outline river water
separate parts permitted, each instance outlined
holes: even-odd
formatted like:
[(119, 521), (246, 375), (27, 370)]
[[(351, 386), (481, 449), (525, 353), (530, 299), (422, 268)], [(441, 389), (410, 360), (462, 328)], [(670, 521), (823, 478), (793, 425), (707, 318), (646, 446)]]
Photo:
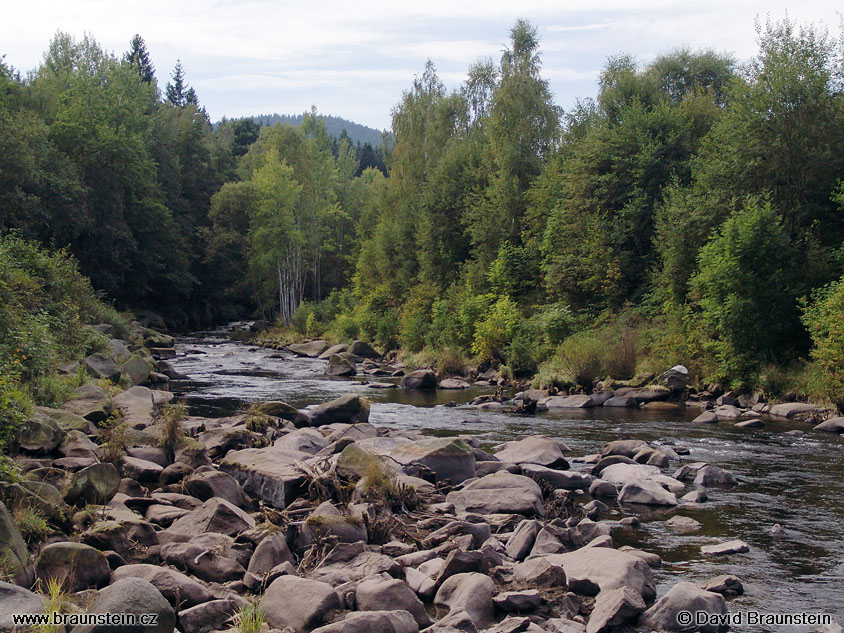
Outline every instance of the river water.
[[(721, 574), (736, 574), (744, 583), (745, 595), (730, 600), (730, 612), (760, 611), (767, 613), (823, 613), (844, 624), (844, 438), (811, 430), (809, 426), (767, 421), (765, 428), (741, 429), (724, 422), (717, 425), (691, 424), (695, 411), (660, 412), (620, 409), (562, 410), (526, 417), (459, 406), (490, 390), (481, 388), (423, 393), (368, 388), (358, 379), (330, 379), (321, 375), (326, 362), (229, 341), (220, 333), (211, 332), (177, 340), (177, 358), (170, 363), (190, 380), (172, 382), (172, 390), (187, 401), (194, 416), (219, 417), (244, 409), (251, 402), (280, 399), (302, 409), (356, 390), (372, 400), (371, 424), (421, 430), (433, 434), (488, 434), (483, 440), (491, 445), (521, 435), (538, 433), (565, 441), (575, 457), (599, 452), (605, 442), (615, 439), (635, 439), (690, 448), (686, 461), (707, 461), (732, 471), (740, 483), (731, 489), (708, 489), (708, 503), (662, 510), (621, 507), (611, 501), (611, 518), (635, 515), (643, 521), (638, 529), (613, 534), (616, 545), (633, 545), (660, 555), (664, 565), (655, 571), (658, 596), (680, 580), (700, 581)], [(750, 544), (750, 553), (711, 559), (700, 555), (700, 546), (739, 538)], [(676, 514), (695, 518), (703, 527), (691, 534), (677, 534), (663, 523)], [(743, 626), (730, 629), (744, 631), (808, 631), (817, 627)], [(784, 537), (775, 541), (769, 531), (776, 522), (784, 527)], [(783, 434), (794, 427), (807, 431), (801, 436)], [(588, 465), (572, 460), (572, 469), (588, 470)], [(458, 407), (443, 406), (453, 400)]]

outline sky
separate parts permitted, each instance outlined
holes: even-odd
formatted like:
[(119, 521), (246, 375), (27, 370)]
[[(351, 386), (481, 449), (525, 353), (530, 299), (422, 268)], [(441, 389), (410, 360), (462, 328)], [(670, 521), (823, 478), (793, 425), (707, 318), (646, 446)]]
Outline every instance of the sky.
[(135, 32), (145, 39), (162, 90), (178, 58), (212, 120), (259, 114), (297, 114), (316, 106), (320, 112), (339, 116), (380, 129), (390, 128), (391, 110), (430, 57), (442, 81), (451, 88), (460, 86), (470, 64), (480, 58), (499, 60), (516, 19), (525, 18), (539, 30), (544, 76), (549, 82), (557, 104), (568, 110), (581, 98), (596, 96), (596, 80), (608, 56), (629, 52), (644, 64), (678, 47), (731, 53), (741, 62), (757, 53), (756, 20), (789, 18), (799, 24), (823, 24), (835, 38), (840, 34), (842, 4), (830, 1), (684, 0), (485, 0), (377, 0), (294, 2), (283, 0), (33, 0), (5, 2), (0, 27), (0, 53), (9, 64), (25, 73), (38, 67), (53, 35), (60, 29), (80, 39), (87, 32), (107, 50), (122, 55)]

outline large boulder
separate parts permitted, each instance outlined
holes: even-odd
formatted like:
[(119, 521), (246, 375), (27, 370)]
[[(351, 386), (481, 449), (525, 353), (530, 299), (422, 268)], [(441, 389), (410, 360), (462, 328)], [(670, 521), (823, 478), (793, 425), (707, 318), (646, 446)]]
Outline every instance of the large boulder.
[[(76, 626), (70, 633), (114, 633), (118, 631), (125, 633), (174, 633), (176, 621), (175, 612), (168, 602), (152, 584), (139, 578), (124, 578), (101, 590), (87, 610), (87, 614), (132, 614), (138, 617), (138, 623), (117, 627), (103, 622), (87, 626)], [(149, 625), (146, 620), (154, 615), (155, 624)]]
[(331, 347), (330, 343), (323, 340), (315, 340), (306, 343), (292, 344), (288, 345), (287, 349), (297, 355), (312, 358), (316, 358), (330, 347)]
[(366, 358), (380, 358), (380, 354), (367, 342), (360, 340), (355, 340), (348, 349), (350, 353), (356, 356)]
[(568, 468), (569, 464), (565, 459), (559, 442), (543, 436), (535, 435), (518, 441), (508, 442), (503, 449), (495, 453), (495, 457), (504, 462), (516, 464), (534, 464), (554, 468)]
[(813, 417), (818, 410), (817, 406), (806, 403), (791, 402), (778, 404), (771, 407), (768, 414), (772, 416), (788, 419), (805, 420)]
[(674, 392), (682, 392), (686, 387), (689, 381), (689, 371), (684, 365), (676, 365), (656, 378), (656, 384), (666, 387)]
[(161, 465), (157, 463), (128, 455), (121, 458), (120, 469), (124, 477), (145, 483), (158, 482), (163, 469)]
[(161, 556), (163, 561), (209, 582), (223, 583), (243, 579), (245, 572), (245, 566), (248, 562), (252, 547), (245, 544), (236, 543), (232, 538), (221, 534), (206, 533), (197, 536), (184, 543), (175, 542), (164, 545), (161, 549)]
[(583, 394), (577, 394), (568, 396), (552, 396), (544, 399), (539, 403), (550, 409), (560, 408), (564, 409), (571, 408), (590, 408), (597, 405), (591, 396)]
[(106, 462), (91, 465), (76, 472), (72, 476), (64, 498), (68, 504), (80, 506), (88, 504), (104, 504), (111, 500), (118, 491), (121, 479), (120, 474), (114, 465)]
[(343, 608), (341, 597), (330, 585), (318, 581), (287, 575), (278, 578), (272, 582), (265, 592), (260, 604), (268, 623), (272, 628), (279, 629), (290, 627), (297, 633), (305, 633), (329, 619), (333, 613)]
[(32, 615), (44, 613), (45, 604), (42, 597), (18, 585), (0, 581), (0, 630), (4, 633), (22, 630), (22, 627), (14, 622), (13, 615)]
[(74, 391), (70, 399), (64, 404), (63, 408), (72, 413), (80, 416), (92, 422), (97, 423), (105, 421), (108, 417), (112, 410), (112, 402), (111, 398), (104, 390), (97, 386), (92, 384), (87, 384), (81, 386)]
[(94, 353), (84, 359), (84, 364), (88, 375), (94, 378), (109, 380), (116, 383), (120, 378), (120, 370), (113, 359), (101, 353)]
[(259, 414), (286, 419), (291, 421), (295, 419), (299, 412), (297, 408), (283, 401), (266, 401), (257, 405), (256, 409)]
[(640, 594), (628, 587), (619, 587), (619, 588), (603, 591), (598, 594), (586, 628), (586, 633), (610, 633), (626, 623), (635, 620), (645, 609), (646, 605)]
[(840, 434), (844, 434), (844, 417), (834, 417), (823, 422), (814, 427), (814, 430), (822, 431)]
[(420, 629), (426, 627), (432, 623), (422, 603), (410, 587), (401, 580), (391, 578), (387, 579), (375, 577), (362, 582), (357, 586), (356, 596), (357, 608), (361, 611), (379, 611), (402, 610), (410, 612)]
[(401, 388), (407, 390), (432, 390), (437, 388), (438, 383), (436, 375), (432, 370), (426, 369), (420, 369), (409, 373), (402, 377), (400, 383)]
[(673, 586), (667, 593), (642, 615), (639, 622), (640, 626), (663, 631), (700, 631), (706, 633), (716, 633), (730, 629), (726, 623), (721, 625), (705, 623), (698, 625), (678, 621), (679, 613), (686, 612), (691, 614), (706, 613), (712, 616), (724, 616), (728, 614), (728, 610), (724, 597), (720, 594), (703, 590), (691, 582), (682, 582)]
[(159, 537), (153, 525), (141, 519), (136, 513), (125, 510), (115, 510), (107, 513), (113, 519), (96, 522), (82, 534), (83, 542), (101, 551), (113, 550), (125, 559), (134, 562), (139, 562), (147, 556), (148, 549), (159, 544)]
[(239, 507), (246, 503), (246, 499), (237, 480), (227, 473), (220, 471), (207, 470), (203, 472), (194, 473), (184, 479), (183, 486), (187, 493), (203, 501), (207, 501), (213, 498), (219, 498)]
[(190, 607), (212, 600), (213, 596), (206, 587), (182, 573), (171, 568), (148, 564), (132, 564), (119, 567), (111, 573), (112, 584), (125, 578), (139, 578), (151, 583), (174, 608), (183, 608)]
[(64, 439), (66, 434), (52, 418), (37, 411), (34, 416), (22, 424), (17, 434), (17, 440), (19, 447), (29, 452), (49, 453), (59, 447)]
[(134, 386), (113, 398), (113, 406), (122, 412), (123, 420), (130, 428), (145, 428), (152, 425), (155, 409), (152, 391), (145, 387), (139, 386)]
[(26, 544), (19, 529), (5, 505), (0, 500), (0, 559), (6, 562), (7, 570), (13, 576), (19, 574), (28, 563), (29, 556)]
[(433, 438), (413, 442), (398, 446), (391, 451), (390, 457), (403, 466), (408, 466), (412, 464), (420, 464), (431, 470), (438, 481), (446, 481), (452, 484), (458, 484), (476, 476), (475, 465), (475, 457), (472, 448), (462, 440), (454, 438)]
[(230, 622), (238, 612), (240, 608), (248, 604), (246, 600), (234, 594), (229, 594), (229, 597), (213, 600), (182, 610), (178, 613), (179, 629), (183, 633), (210, 633), (220, 630), (220, 623)]
[(45, 546), (41, 551), (36, 561), (35, 568), (36, 577), (45, 584), (51, 579), (56, 579), (65, 583), (67, 589), (72, 592), (80, 591), (93, 587), (102, 587), (109, 583), (110, 569), (106, 557), (99, 551), (88, 545), (72, 542), (57, 542)]
[(447, 495), (447, 501), (453, 504), (458, 512), (475, 512), (481, 514), (513, 513), (527, 515), (544, 515), (544, 507), (541, 489), (538, 484), (528, 477), (517, 475), (504, 471), (500, 471), (481, 478), (468, 484), (462, 489), (453, 491)]
[(367, 542), (367, 531), (362, 521), (354, 517), (343, 515), (329, 500), (321, 504), (314, 510), (301, 527), (297, 541), (297, 547), (304, 548), (318, 540), (331, 539), (339, 543)]
[(348, 352), (331, 355), (325, 368), (323, 373), (327, 376), (335, 377), (354, 376), (357, 372), (354, 359)]
[(646, 600), (655, 597), (654, 579), (650, 567), (642, 558), (615, 549), (603, 547), (585, 547), (573, 552), (546, 556), (549, 563), (559, 565), (564, 569), (570, 590), (586, 595), (596, 595), (601, 591), (627, 587), (635, 591)]
[(675, 494), (664, 489), (658, 482), (648, 479), (643, 479), (638, 481), (631, 481), (625, 484), (619, 493), (618, 498), (619, 503), (664, 506), (676, 506), (678, 503)]
[(370, 409), (370, 401), (353, 393), (339, 397), (334, 400), (316, 406), (306, 411), (312, 427), (335, 423), (347, 423), (351, 424), (367, 422), (369, 417)]
[(133, 386), (140, 385), (147, 382), (154, 368), (151, 363), (136, 353), (118, 367), (121, 375), (126, 375)]
[(283, 509), (299, 496), (305, 482), (305, 474), (292, 465), (288, 455), (282, 456), (281, 452), (270, 449), (245, 449), (228, 453), (220, 463), (220, 468), (239, 482), (246, 493), (263, 501), (277, 509)]
[(253, 590), (260, 586), (276, 566), (286, 562), (295, 566), (296, 562), (289, 548), (284, 534), (280, 533), (265, 537), (261, 540), (250, 559), (244, 581)]
[(479, 573), (463, 573), (451, 576), (441, 585), (434, 599), (434, 603), (437, 607), (448, 608), (451, 614), (462, 609), (468, 614), (477, 629), (485, 628), (494, 621), (494, 605), (492, 599), (496, 591), (494, 582), (486, 575)]
[(212, 532), (232, 536), (251, 528), (255, 527), (255, 520), (248, 514), (224, 499), (212, 498), (205, 502), (198, 508), (174, 522), (168, 530), (172, 534), (192, 536), (206, 532)]
[(356, 582), (368, 577), (385, 573), (393, 577), (400, 577), (402, 573), (401, 565), (388, 556), (370, 550), (364, 542), (359, 541), (352, 543), (340, 543), (335, 546), (317, 567), (309, 575), (312, 580), (319, 580), (337, 586), (347, 582)]
[(594, 479), (591, 475), (571, 470), (557, 470), (534, 464), (522, 464), (521, 469), (523, 474), (540, 479), (557, 489), (576, 490), (588, 490), (591, 484)]

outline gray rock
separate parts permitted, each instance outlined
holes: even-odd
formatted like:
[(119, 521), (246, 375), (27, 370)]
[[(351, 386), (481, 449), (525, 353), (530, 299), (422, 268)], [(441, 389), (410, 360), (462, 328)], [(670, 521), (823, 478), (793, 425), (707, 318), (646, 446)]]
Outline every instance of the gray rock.
[(236, 543), (230, 537), (220, 534), (207, 533), (196, 536), (186, 543), (166, 543), (161, 549), (162, 560), (205, 581), (222, 583), (240, 580), (245, 574), (244, 565), (248, 563), (251, 547)]
[(626, 623), (634, 621), (645, 610), (646, 605), (640, 594), (628, 587), (621, 587), (614, 589), (601, 591), (597, 597), (586, 628), (586, 633), (610, 633)]
[(330, 356), (327, 365), (324, 370), (324, 375), (334, 377), (353, 376), (357, 374), (354, 358), (348, 353), (338, 353)]
[(689, 582), (682, 582), (673, 586), (667, 593), (642, 615), (639, 625), (665, 631), (686, 631), (693, 630), (710, 633), (729, 630), (727, 625), (722, 626), (706, 624), (693, 628), (678, 622), (678, 614), (686, 611), (693, 614), (697, 612), (705, 612), (711, 615), (726, 615), (728, 611), (724, 597), (719, 594), (706, 591)]
[(66, 433), (61, 429), (56, 421), (49, 416), (36, 412), (33, 417), (23, 423), (17, 434), (17, 442), (20, 448), (30, 452), (49, 453), (61, 445), (65, 438)]
[(152, 584), (139, 578), (124, 578), (101, 590), (87, 610), (88, 613), (99, 614), (134, 614), (138, 616), (149, 614), (157, 616), (157, 623), (152, 626), (148, 625), (110, 626), (103, 624), (75, 627), (70, 633), (173, 633), (176, 621), (175, 612), (168, 602)]
[(213, 596), (206, 587), (185, 575), (173, 569), (149, 564), (131, 564), (122, 566), (113, 571), (111, 575), (111, 583), (116, 582), (125, 578), (139, 578), (151, 583), (174, 608), (181, 608), (190, 607), (212, 600)]
[(211, 470), (192, 474), (185, 479), (183, 484), (187, 493), (203, 501), (216, 497), (225, 500), (238, 507), (245, 505), (246, 499), (238, 482), (230, 475), (221, 471), (212, 471)]
[(674, 506), (678, 504), (676, 497), (674, 494), (666, 490), (655, 481), (647, 479), (643, 479), (638, 481), (631, 481), (625, 484), (619, 493), (618, 498), (619, 503), (665, 506)]
[(152, 425), (155, 409), (152, 391), (146, 387), (138, 386), (134, 386), (120, 394), (113, 399), (113, 405), (116, 409), (120, 410), (123, 416), (123, 421), (131, 428), (136, 428), (141, 429)]
[(639, 403), (635, 397), (625, 396), (613, 396), (603, 402), (602, 406), (613, 408), (632, 408), (637, 407)]
[(338, 543), (317, 567), (309, 575), (312, 579), (326, 582), (334, 586), (347, 582), (358, 581), (370, 576), (386, 573), (394, 577), (401, 577), (401, 566), (390, 557), (371, 551), (365, 543), (359, 541), (354, 543)]
[(705, 591), (721, 594), (726, 597), (733, 597), (744, 593), (743, 585), (738, 577), (731, 575), (722, 575), (706, 580), (698, 585)]
[(541, 525), (537, 520), (525, 520), (520, 522), (513, 533), (508, 540), (506, 546), (506, 552), (509, 557), (518, 561), (524, 560), (530, 552), (534, 545), (537, 535), (541, 529)]
[(327, 350), (332, 345), (324, 340), (315, 340), (305, 343), (287, 345), (287, 348), (296, 355), (313, 358), (316, 358)]
[(26, 544), (17, 525), (5, 505), (0, 500), (0, 559), (6, 562), (7, 570), (13, 576), (18, 575), (28, 564), (29, 556)]
[(94, 378), (109, 380), (115, 383), (119, 381), (121, 373), (116, 363), (109, 357), (101, 353), (94, 353), (84, 359), (84, 364), (88, 375)]
[(346, 614), (345, 619), (313, 630), (314, 633), (418, 633), (419, 629), (411, 614), (403, 610), (388, 610), (386, 611), (372, 611)]
[(375, 577), (362, 582), (357, 586), (356, 596), (357, 608), (361, 611), (386, 611), (401, 610), (410, 612), (419, 628), (423, 628), (433, 624), (425, 610), (424, 606), (412, 589), (401, 580), (391, 578), (387, 579)]
[(123, 476), (133, 479), (139, 482), (149, 483), (150, 482), (158, 482), (160, 475), (163, 470), (162, 466), (156, 463), (134, 457), (126, 456), (121, 459), (121, 469)]
[(454, 491), (447, 495), (447, 501), (453, 504), (458, 512), (476, 512), (480, 514), (489, 514), (506, 513), (543, 516), (545, 511), (541, 490), (535, 482), (527, 477), (512, 474), (505, 471), (500, 471), (467, 484), (463, 489)]
[(495, 453), (495, 457), (502, 462), (517, 464), (531, 464), (554, 468), (568, 468), (569, 464), (564, 457), (560, 444), (552, 439), (538, 435), (534, 435), (518, 441), (508, 442), (504, 449)]
[(640, 558), (618, 550), (603, 547), (597, 548), (583, 548), (574, 552), (553, 555), (546, 557), (548, 562), (562, 566), (571, 590), (586, 595), (595, 595), (600, 591), (628, 587), (634, 590), (646, 600), (655, 596), (653, 575), (647, 563)]
[(434, 600), (435, 605), (442, 608), (448, 608), (452, 613), (459, 609), (464, 610), (469, 616), (476, 627), (484, 628), (492, 623), (494, 619), (494, 606), (492, 600), (495, 589), (495, 584), (488, 576), (477, 573), (467, 573), (452, 576), (445, 581), (438, 590)]
[(71, 399), (66, 402), (63, 407), (66, 411), (80, 416), (92, 422), (98, 423), (106, 420), (112, 409), (112, 401), (110, 397), (103, 389), (92, 384), (86, 384), (76, 389), (73, 393)]
[(289, 626), (297, 633), (303, 633), (316, 627), (331, 617), (332, 613), (343, 608), (341, 597), (331, 586), (325, 583), (293, 576), (281, 576), (272, 582), (265, 592), (260, 604), (269, 625), (279, 630)]
[(475, 465), (475, 457), (472, 448), (462, 440), (454, 438), (434, 438), (412, 442), (395, 447), (390, 453), (390, 457), (401, 465), (406, 466), (418, 463), (431, 470), (434, 474), (437, 481), (445, 481), (455, 485), (476, 476)]
[(711, 465), (706, 465), (698, 470), (694, 480), (695, 484), (701, 486), (728, 486), (737, 484), (735, 476), (728, 471), (717, 466)]
[(247, 604), (245, 599), (238, 597), (213, 600), (180, 611), (178, 615), (179, 628), (182, 633), (207, 633), (220, 630), (221, 624), (229, 621), (237, 613), (241, 606)]
[(701, 523), (689, 517), (677, 515), (675, 515), (665, 522), (665, 525), (673, 530), (683, 533), (689, 533), (697, 531), (701, 527)]
[(701, 547), (701, 551), (704, 555), (713, 556), (726, 555), (749, 552), (750, 548), (746, 543), (740, 540), (735, 540), (713, 545), (703, 546)]
[(109, 582), (110, 570), (106, 557), (99, 551), (83, 543), (67, 542), (60, 542), (47, 545), (41, 551), (35, 563), (36, 578), (46, 584), (52, 577), (66, 583), (66, 588), (72, 592), (105, 586)]
[(104, 504), (111, 500), (118, 490), (121, 477), (115, 466), (109, 463), (103, 462), (81, 469), (72, 475), (68, 489), (64, 497), (65, 501), (70, 504), (80, 506), (87, 504)]
[(568, 396), (552, 396), (544, 399), (539, 403), (549, 409), (562, 408), (590, 408), (596, 406), (595, 402), (589, 395), (581, 394)]
[(703, 412), (692, 420), (697, 423), (717, 424), (719, 420), (719, 417), (715, 411), (709, 410)]
[(807, 419), (813, 416), (818, 410), (817, 406), (806, 403), (796, 403), (784, 403), (775, 405), (770, 408), (769, 415), (789, 419), (799, 419), (797, 420)]
[(348, 344), (338, 344), (332, 346), (328, 348), (317, 357), (323, 360), (328, 360), (332, 355), (346, 352), (350, 351)]
[(272, 449), (245, 449), (228, 453), (220, 462), (220, 468), (236, 479), (247, 494), (262, 500), (277, 509), (283, 509), (299, 496), (306, 477), (286, 459), (279, 456), (279, 452)]
[(591, 475), (570, 470), (557, 470), (533, 464), (523, 464), (521, 468), (523, 474), (536, 478), (537, 477), (541, 479), (557, 489), (574, 490), (588, 490), (594, 478)]
[(508, 613), (517, 613), (530, 612), (536, 610), (542, 604), (542, 598), (540, 592), (534, 588), (529, 590), (511, 591), (501, 593), (493, 597), (493, 604), (499, 609)]
[(203, 503), (200, 507), (174, 522), (168, 531), (171, 533), (192, 536), (205, 532), (210, 532), (231, 535), (235, 535), (241, 532), (254, 527), (255, 523), (254, 519), (249, 515), (229, 502), (222, 499), (213, 498)]
[(844, 434), (844, 417), (835, 417), (829, 419), (814, 427), (814, 430), (829, 432), (833, 433)]
[(426, 369), (420, 369), (402, 376), (400, 383), (401, 388), (407, 390), (431, 390), (436, 389), (438, 384), (436, 375), (433, 371)]
[(593, 479), (593, 480), (589, 487), (589, 494), (593, 497), (617, 497), (619, 491), (616, 484), (600, 479)]
[(676, 365), (659, 376), (655, 380), (656, 384), (666, 387), (674, 392), (682, 392), (685, 388), (689, 381), (689, 371), (684, 365)]
[(35, 614), (43, 613), (45, 605), (42, 597), (20, 586), (5, 582), (0, 582), (0, 631), (5, 633), (21, 629), (20, 625), (15, 625), (12, 615)]
[(307, 413), (311, 426), (318, 426), (335, 423), (346, 423), (351, 424), (368, 422), (370, 410), (369, 401), (354, 394), (347, 394), (328, 402), (321, 404), (309, 409)]

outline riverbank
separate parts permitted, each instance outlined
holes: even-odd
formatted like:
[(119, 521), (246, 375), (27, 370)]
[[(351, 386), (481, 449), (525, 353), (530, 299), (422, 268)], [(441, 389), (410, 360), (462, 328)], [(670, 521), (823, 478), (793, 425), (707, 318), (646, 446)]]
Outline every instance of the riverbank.
[[(469, 404), (484, 387), (442, 393), (466, 393), (459, 408), (442, 406), (442, 400), (412, 401), (414, 390), (370, 388), (367, 383), (324, 376), (325, 362), (213, 339), (176, 342), (171, 370), (191, 378), (171, 385), (192, 410), (199, 392), (245, 395), (236, 413), (196, 416), (166, 406), (173, 393), (137, 386), (111, 398), (126, 422), (125, 451), (112, 464), (104, 462), (102, 438), (68, 431), (54, 449), (46, 446), (20, 454), (26, 484), (61, 509), (68, 522), (44, 540), (30, 542), (24, 583), (53, 574), (68, 578), (69, 605), (98, 586), (150, 582), (172, 611), (160, 604), (165, 622), (177, 622), (181, 633), (204, 633), (231, 628), (228, 618), (257, 606), (267, 628), (307, 631), (405, 630), (574, 631), (645, 629), (666, 606), (704, 597), (716, 612), (766, 608), (765, 592), (803, 587), (795, 581), (781, 587), (776, 552), (812, 567), (818, 553), (803, 547), (802, 526), (779, 516), (764, 498), (793, 498), (780, 484), (764, 481), (777, 469), (765, 466), (785, 440), (802, 463), (825, 453), (790, 430), (800, 424), (771, 418), (764, 429), (692, 423), (682, 412), (647, 409), (550, 409), (533, 418)], [(750, 453), (738, 454), (722, 440), (751, 435), (773, 438)], [(743, 539), (750, 551), (711, 558), (704, 547)], [(816, 508), (815, 521), (835, 507), (835, 491), (826, 487), (831, 499), (802, 499)], [(169, 422), (186, 433), (168, 448), (161, 439)], [(747, 535), (747, 521), (732, 508), (745, 505), (759, 525)], [(267, 396), (273, 385), (297, 404), (287, 405)], [(679, 415), (689, 426), (666, 435), (668, 422)], [(786, 538), (774, 541), (769, 528), (784, 522)], [(797, 605), (823, 609), (810, 591)], [(711, 582), (711, 578), (734, 575), (748, 592), (740, 597), (735, 579)], [(99, 570), (88, 575), (77, 572), (83, 559)], [(816, 525), (816, 540), (829, 524), (841, 525), (833, 519)], [(77, 398), (65, 406), (70, 411), (86, 400)]]

